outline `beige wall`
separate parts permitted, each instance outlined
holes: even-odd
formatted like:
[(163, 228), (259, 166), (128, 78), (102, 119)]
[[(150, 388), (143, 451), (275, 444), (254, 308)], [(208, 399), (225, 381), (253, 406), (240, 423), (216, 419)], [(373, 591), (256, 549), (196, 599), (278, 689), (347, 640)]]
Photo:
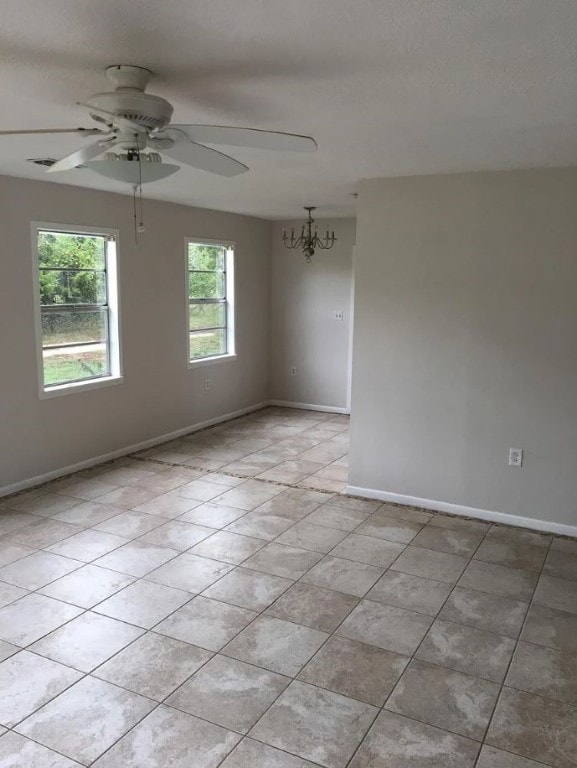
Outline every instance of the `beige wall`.
[[(133, 238), (131, 197), (9, 177), (0, 177), (0, 488), (267, 400), (268, 394), (270, 223), (253, 218), (146, 200), (144, 206), (146, 230), (137, 248)], [(30, 220), (118, 228), (120, 232), (119, 258), (124, 382), (120, 384), (40, 401), (36, 365)], [(229, 239), (236, 242), (237, 360), (189, 370), (187, 366), (185, 332), (184, 236)], [(212, 389), (206, 392), (203, 383), (207, 377), (212, 379)]]
[[(306, 263), (300, 249), (286, 250), (281, 241), (282, 230), (294, 227), (296, 232), (300, 232), (303, 221), (276, 222), (273, 228), (271, 299), (271, 397), (277, 400), (329, 407), (346, 408), (349, 372), (349, 350), (351, 319), (352, 254), (355, 239), (355, 219), (318, 219), (319, 234), (334, 229), (337, 241), (333, 248), (325, 251), (317, 250), (310, 264)], [(336, 310), (343, 310), (343, 321), (335, 320)], [(289, 375), (292, 366), (297, 368), (297, 376)]]
[[(349, 485), (573, 526), (577, 525), (577, 169), (526, 171), (366, 181), (361, 184), (355, 264), (355, 308), (351, 466)], [(508, 467), (508, 448), (522, 448), (526, 455), (523, 468)]]

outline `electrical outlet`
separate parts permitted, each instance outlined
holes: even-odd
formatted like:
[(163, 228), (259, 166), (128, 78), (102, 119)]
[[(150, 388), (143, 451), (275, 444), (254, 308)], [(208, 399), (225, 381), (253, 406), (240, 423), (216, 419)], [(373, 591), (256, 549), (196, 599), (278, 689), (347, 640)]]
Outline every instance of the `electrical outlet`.
[(339, 321), (343, 321), (344, 318), (344, 314), (343, 310), (336, 310), (334, 314), (335, 320)]
[(296, 376), (297, 374), (297, 370), (294, 366), (290, 368), (290, 375), (292, 376)]
[(211, 389), (212, 385), (212, 380), (207, 378), (205, 381), (204, 387), (207, 391)]
[(509, 448), (509, 466), (521, 467), (523, 462), (523, 450), (516, 448)]

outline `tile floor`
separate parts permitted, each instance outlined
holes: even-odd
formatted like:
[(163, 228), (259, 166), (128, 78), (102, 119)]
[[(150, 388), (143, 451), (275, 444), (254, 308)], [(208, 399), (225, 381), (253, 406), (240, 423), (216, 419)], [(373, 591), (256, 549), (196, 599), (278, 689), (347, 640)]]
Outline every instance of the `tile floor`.
[(2, 500), (0, 504), (0, 768), (313, 768), (574, 768), (577, 764), (577, 541), (345, 496), (348, 426), (346, 417), (271, 408)]

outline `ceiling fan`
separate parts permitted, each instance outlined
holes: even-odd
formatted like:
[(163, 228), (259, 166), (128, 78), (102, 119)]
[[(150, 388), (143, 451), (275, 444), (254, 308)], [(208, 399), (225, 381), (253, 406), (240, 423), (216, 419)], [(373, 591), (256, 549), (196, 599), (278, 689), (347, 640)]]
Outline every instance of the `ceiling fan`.
[(150, 70), (138, 66), (116, 65), (106, 68), (106, 75), (115, 87), (114, 91), (95, 94), (79, 105), (87, 108), (90, 116), (101, 127), (68, 129), (49, 129), (0, 131), (0, 135), (70, 133), (98, 137), (96, 141), (75, 151), (51, 165), (46, 172), (52, 173), (70, 170), (82, 166), (114, 179), (137, 185), (162, 179), (179, 170), (181, 166), (162, 162), (163, 155), (189, 166), (223, 176), (231, 177), (247, 171), (248, 167), (234, 158), (205, 145), (212, 144), (285, 151), (316, 151), (317, 145), (313, 138), (296, 134), (239, 127), (171, 124), (173, 106), (163, 98), (144, 92), (152, 74)]

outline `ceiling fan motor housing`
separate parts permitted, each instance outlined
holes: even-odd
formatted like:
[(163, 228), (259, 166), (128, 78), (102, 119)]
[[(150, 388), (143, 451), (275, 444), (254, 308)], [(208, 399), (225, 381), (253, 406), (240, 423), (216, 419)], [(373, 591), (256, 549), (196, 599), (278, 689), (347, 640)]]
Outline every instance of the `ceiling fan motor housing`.
[[(87, 105), (103, 109), (130, 120), (149, 130), (165, 127), (170, 121), (173, 111), (172, 105), (163, 98), (144, 93), (143, 91), (126, 89), (113, 92), (107, 92), (96, 94), (90, 97)], [(91, 117), (96, 121), (106, 123), (108, 119), (91, 112)]]

